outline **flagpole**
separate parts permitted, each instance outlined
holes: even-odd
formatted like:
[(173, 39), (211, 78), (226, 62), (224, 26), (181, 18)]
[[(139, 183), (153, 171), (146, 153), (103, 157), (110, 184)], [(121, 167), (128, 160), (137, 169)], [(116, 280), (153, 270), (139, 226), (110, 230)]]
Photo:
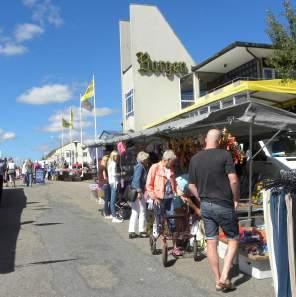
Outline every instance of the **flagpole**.
[(81, 93), (80, 95), (80, 134), (81, 132), (80, 138), (81, 142), (79, 143), (81, 143), (82, 159), (82, 172), (81, 176), (83, 177), (84, 160), (83, 151), (83, 136), (82, 121), (82, 110), (81, 97)]
[[(94, 142), (96, 142), (97, 134), (97, 130), (96, 113), (96, 103), (95, 86), (95, 77), (93, 73), (93, 84), (94, 100)], [(98, 174), (99, 169), (98, 158), (98, 150), (96, 146), (95, 150), (96, 156), (96, 162), (97, 176)]]
[(71, 119), (72, 107), (70, 110), (70, 143), (71, 141), (70, 149), (71, 147), (70, 152), (70, 164), (72, 169), (72, 165), (73, 161), (72, 163), (73, 153), (73, 143), (72, 134), (72, 130), (73, 122), (72, 124)]
[(63, 161), (64, 156), (63, 152), (64, 146), (64, 132), (63, 117), (63, 112), (62, 115), (62, 140), (61, 138), (62, 143), (61, 154), (62, 154), (61, 161), (63, 165), (63, 163), (64, 159)]

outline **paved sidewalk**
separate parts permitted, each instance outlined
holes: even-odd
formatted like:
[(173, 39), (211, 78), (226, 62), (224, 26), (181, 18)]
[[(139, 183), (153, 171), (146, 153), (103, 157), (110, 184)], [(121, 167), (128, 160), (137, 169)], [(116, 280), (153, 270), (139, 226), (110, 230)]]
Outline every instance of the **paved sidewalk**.
[[(3, 205), (0, 209), (0, 296), (11, 297), (91, 297), (96, 296), (159, 297), (222, 296), (226, 294), (216, 292), (211, 274), (206, 260), (196, 263), (190, 258), (180, 259), (169, 268), (164, 268), (161, 263), (161, 258), (150, 254), (148, 239), (129, 240), (127, 231), (128, 227), (128, 222), (121, 224), (113, 224), (102, 217), (98, 211), (98, 205), (90, 197), (87, 183), (54, 182), (44, 185), (38, 185), (28, 188), (4, 189)], [(273, 296), (273, 290), (270, 279), (260, 281), (241, 275), (237, 281), (238, 289), (226, 295), (230, 296), (253, 297)]]

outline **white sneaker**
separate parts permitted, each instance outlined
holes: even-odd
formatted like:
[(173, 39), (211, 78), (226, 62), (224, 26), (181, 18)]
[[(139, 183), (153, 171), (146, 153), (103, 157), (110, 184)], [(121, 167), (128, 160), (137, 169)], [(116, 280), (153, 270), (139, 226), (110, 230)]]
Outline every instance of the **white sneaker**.
[(110, 216), (104, 216), (105, 219), (113, 219), (112, 215), (108, 215)]
[(123, 220), (119, 219), (115, 217), (113, 217), (112, 222), (113, 223), (123, 223)]

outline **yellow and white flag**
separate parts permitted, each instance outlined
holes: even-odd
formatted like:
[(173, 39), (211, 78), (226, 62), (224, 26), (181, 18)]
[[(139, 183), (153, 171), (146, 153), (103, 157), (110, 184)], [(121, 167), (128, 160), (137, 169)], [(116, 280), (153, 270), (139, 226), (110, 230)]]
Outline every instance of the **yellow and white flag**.
[(70, 126), (69, 127), (73, 129), (74, 127), (74, 116), (72, 108), (71, 107), (70, 114), (70, 119), (69, 124)]
[(88, 86), (86, 91), (82, 97), (80, 99), (81, 103), (81, 107), (89, 111), (92, 111), (94, 107), (94, 106), (90, 101), (89, 99), (93, 97), (94, 97), (94, 80), (92, 80)]
[(65, 128), (70, 128), (71, 126), (71, 125), (68, 121), (63, 118), (62, 119), (62, 127)]

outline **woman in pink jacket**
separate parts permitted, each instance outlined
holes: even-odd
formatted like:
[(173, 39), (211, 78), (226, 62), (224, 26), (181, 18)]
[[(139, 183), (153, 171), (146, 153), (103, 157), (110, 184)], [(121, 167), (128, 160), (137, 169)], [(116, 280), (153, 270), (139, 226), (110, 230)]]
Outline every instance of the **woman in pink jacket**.
[[(176, 196), (176, 183), (175, 174), (173, 168), (173, 164), (176, 159), (175, 153), (171, 150), (166, 150), (163, 155), (162, 160), (158, 163), (152, 165), (148, 173), (146, 185), (146, 189), (150, 198), (154, 200), (154, 212), (158, 229), (161, 223), (164, 213), (168, 216), (174, 214), (174, 203), (173, 205), (174, 196)], [(168, 227), (171, 232), (175, 232), (176, 228), (175, 219), (168, 219)], [(173, 253), (174, 256), (181, 256), (182, 252), (176, 245), (176, 241), (173, 241), (174, 246)]]

